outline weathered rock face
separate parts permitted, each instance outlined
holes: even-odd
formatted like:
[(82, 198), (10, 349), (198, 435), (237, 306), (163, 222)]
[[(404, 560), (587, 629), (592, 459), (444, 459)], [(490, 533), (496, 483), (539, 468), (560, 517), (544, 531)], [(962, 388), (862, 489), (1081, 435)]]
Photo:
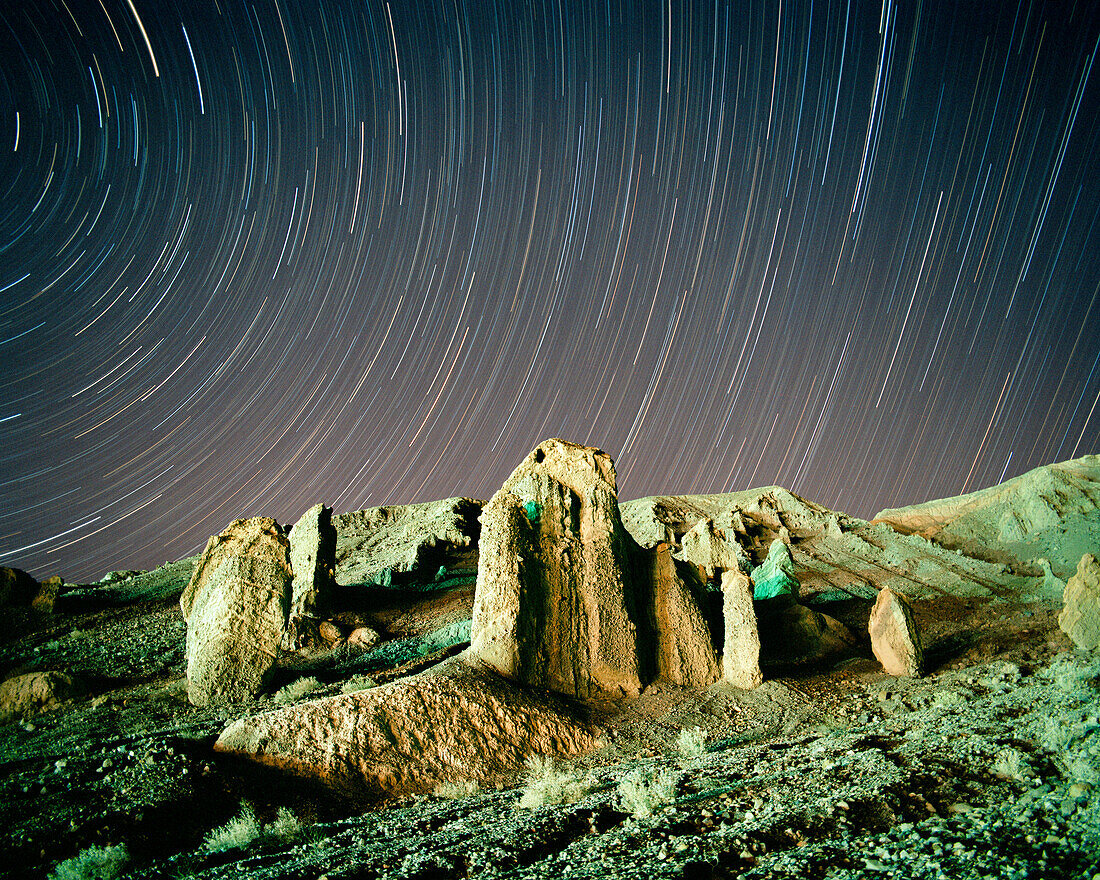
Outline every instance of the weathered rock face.
[(319, 634), (318, 625), (328, 611), (335, 582), (336, 531), (332, 524), (332, 511), (322, 503), (310, 508), (292, 528), (289, 535), (290, 561), (293, 574), (292, 592), (289, 612), (283, 644), (287, 649), (294, 650), (319, 645), (324, 641)]
[(1092, 650), (1100, 645), (1100, 564), (1092, 554), (1084, 554), (1079, 561), (1076, 572), (1066, 583), (1063, 599), (1063, 608), (1058, 617), (1059, 626), (1082, 650)]
[(770, 599), (783, 595), (789, 595), (797, 599), (799, 591), (799, 583), (794, 575), (795, 569), (789, 548), (784, 541), (777, 539), (771, 543), (766, 560), (752, 571), (755, 592), (754, 596), (757, 600)]
[(723, 595), (723, 614), (725, 630), (722, 666), (722, 679), (743, 689), (751, 689), (761, 685), (763, 679), (760, 667), (760, 638), (753, 603), (753, 587), (751, 579), (742, 572), (735, 569), (722, 572), (721, 580)]
[(725, 533), (715, 528), (713, 521), (706, 519), (701, 520), (684, 535), (681, 544), (681, 549), (678, 558), (698, 566), (707, 578), (713, 578), (725, 571), (750, 571), (751, 564), (743, 549), (734, 537), (732, 542)]
[(274, 665), (286, 621), (292, 575), (287, 538), (279, 525), (268, 517), (234, 521), (224, 532), (211, 538), (180, 601), (186, 623), (188, 697), (196, 705), (247, 700), (256, 695), (267, 681)]
[(637, 648), (637, 598), (630, 592), (633, 544), (619, 518), (613, 462), (605, 452), (557, 440), (546, 440), (526, 458), (483, 510), (472, 632), (472, 654), (493, 669), (518, 682), (587, 700), (605, 694), (638, 694), (641, 685)]
[(649, 570), (643, 574), (651, 585), (651, 628), (655, 651), (655, 672), (657, 678), (684, 687), (704, 688), (718, 680), (718, 665), (709, 629), (702, 613), (697, 595), (680, 575), (668, 545), (662, 543), (645, 555)]
[(419, 569), (432, 576), (449, 557), (476, 546), (479, 532), (478, 520), (484, 501), (457, 497), (433, 502), (409, 505), (377, 507), (333, 516), (333, 524), (337, 532), (336, 579), (339, 584), (379, 583), (392, 577), (392, 571), (407, 572)]
[(222, 734), (215, 747), (219, 751), (242, 755), (303, 777), (316, 779), (352, 795), (395, 795), (432, 789), (441, 781), (484, 780), (523, 768), (525, 759), (534, 754), (569, 756), (581, 754), (599, 746), (591, 731), (556, 704), (457, 657), (414, 677), (363, 691), (317, 700), (233, 722)]
[(871, 613), (868, 627), (873, 653), (888, 674), (898, 676), (918, 676), (922, 674), (924, 662), (921, 638), (910, 604), (904, 597), (888, 589), (881, 589)]

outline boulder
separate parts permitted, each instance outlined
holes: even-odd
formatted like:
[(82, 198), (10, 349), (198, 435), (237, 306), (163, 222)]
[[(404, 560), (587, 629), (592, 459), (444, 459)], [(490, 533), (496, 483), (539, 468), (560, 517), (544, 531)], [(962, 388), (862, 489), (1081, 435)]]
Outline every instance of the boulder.
[(0, 567), (0, 606), (9, 605), (29, 605), (39, 591), (39, 584), (32, 576), (19, 569), (7, 567)]
[(704, 519), (695, 524), (683, 537), (680, 551), (676, 558), (697, 565), (708, 579), (712, 579), (726, 571), (743, 571), (747, 573), (751, 568), (751, 563), (737, 539), (729, 540), (724, 532), (716, 529), (712, 520)]
[(489, 781), (522, 768), (526, 759), (534, 755), (575, 756), (600, 746), (592, 731), (549, 697), (525, 690), (459, 655), (423, 673), (366, 690), (315, 700), (236, 721), (225, 729), (215, 744), (216, 751), (243, 756), (298, 776), (319, 781), (352, 796), (389, 796), (431, 791), (442, 781)]
[(321, 503), (310, 508), (291, 529), (289, 535), (290, 559), (293, 577), (289, 614), (282, 645), (290, 651), (321, 646), (324, 641), (318, 630), (318, 625), (329, 609), (335, 582), (336, 531), (332, 524), (332, 510)]
[(80, 681), (64, 673), (53, 671), (39, 671), (12, 677), (0, 683), (0, 721), (9, 721), (49, 710), (61, 703), (83, 694), (86, 690)]
[(752, 578), (754, 585), (754, 597), (757, 601), (787, 595), (797, 599), (799, 590), (799, 583), (794, 575), (795, 569), (787, 544), (777, 538), (771, 543), (767, 557), (763, 563), (752, 571)]
[(1100, 645), (1100, 564), (1092, 554), (1086, 553), (1081, 557), (1075, 574), (1067, 581), (1063, 596), (1063, 607), (1058, 618), (1059, 626), (1073, 641), (1078, 648), (1091, 651)]
[(195, 706), (250, 700), (270, 679), (286, 622), (292, 575), (287, 537), (277, 522), (264, 516), (233, 522), (226, 530), (210, 539), (179, 602), (188, 627), (186, 636), (188, 697)]
[(901, 595), (885, 587), (879, 593), (869, 619), (868, 627), (873, 653), (888, 674), (896, 676), (920, 676), (923, 671), (923, 651), (920, 634), (909, 602)]
[(650, 619), (655, 651), (655, 672), (657, 678), (683, 687), (704, 688), (717, 681), (720, 673), (710, 633), (698, 599), (699, 585), (693, 590), (679, 572), (668, 545), (662, 543), (644, 556), (648, 564), (648, 571), (642, 573), (651, 586)]
[(756, 605), (758, 612), (762, 607), (767, 609), (757, 615), (761, 647), (762, 665), (774, 667), (826, 666), (834, 662), (858, 645), (858, 641), (844, 624), (827, 615), (794, 602), (787, 596), (781, 596)]
[(522, 684), (548, 689), (584, 700), (608, 695), (637, 694), (641, 685), (638, 656), (637, 600), (626, 585), (635, 583), (631, 573), (636, 545), (623, 528), (618, 511), (613, 460), (604, 452), (555, 439), (543, 442), (525, 459), (483, 509), (470, 650), (473, 656), (499, 673)]
[(361, 626), (352, 630), (347, 637), (346, 642), (347, 646), (352, 649), (358, 651), (366, 651), (378, 645), (381, 640), (380, 634), (375, 630), (369, 627)]
[(741, 689), (753, 689), (762, 683), (760, 660), (761, 643), (753, 603), (753, 587), (751, 579), (741, 571), (735, 569), (722, 572), (721, 581), (723, 595), (724, 641), (722, 665), (722, 679)]
[(65, 581), (59, 576), (53, 576), (40, 583), (37, 591), (31, 601), (31, 605), (35, 610), (46, 613), (53, 613)]

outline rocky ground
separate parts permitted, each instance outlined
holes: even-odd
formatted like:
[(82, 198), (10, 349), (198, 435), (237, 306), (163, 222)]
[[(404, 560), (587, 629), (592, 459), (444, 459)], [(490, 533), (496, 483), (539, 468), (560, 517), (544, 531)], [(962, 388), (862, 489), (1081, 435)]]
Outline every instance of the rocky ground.
[[(63, 669), (77, 674), (87, 690), (65, 704), (0, 726), (0, 825), (4, 830), (4, 876), (41, 877), (83, 852), (84, 863), (67, 862), (56, 876), (90, 876), (124, 844), (128, 857), (120, 875), (140, 877), (540, 877), (544, 876), (1045, 878), (1100, 876), (1100, 704), (1097, 693), (1100, 657), (1078, 652), (1056, 626), (1057, 603), (978, 600), (917, 605), (926, 628), (932, 672), (921, 679), (889, 678), (868, 655), (855, 657), (832, 669), (794, 675), (771, 672), (762, 688), (747, 693), (719, 684), (701, 693), (651, 686), (641, 697), (594, 720), (603, 724), (605, 747), (578, 762), (540, 767), (480, 791), (454, 790), (380, 803), (353, 802), (217, 755), (211, 745), (229, 720), (287, 700), (273, 692), (245, 710), (199, 709), (188, 704), (183, 669), (183, 621), (173, 598), (66, 614), (10, 609), (1, 657), (7, 669)], [(448, 652), (409, 635), (374, 661), (374, 679), (394, 676)], [(321, 693), (334, 693), (368, 673), (334, 666), (316, 673)], [(242, 804), (253, 808), (255, 821), (240, 823), (223, 850), (210, 833), (241, 815)]]
[[(457, 760), (446, 734), (464, 730), (462, 713), (444, 698), (418, 719), (395, 718), (460, 651), (471, 670), (480, 662), (471, 638), (483, 503), (461, 498), (336, 516), (335, 587), (322, 625), (332, 638), (312, 652), (281, 653), (270, 683), (251, 701), (199, 707), (189, 702), (181, 595), (199, 564), (197, 556), (147, 573), (122, 572), (90, 585), (42, 584), (0, 568), (0, 877), (448, 878), (456, 877), (897, 878), (1100, 878), (1100, 652), (1079, 647), (1098, 627), (1097, 563), (1078, 553), (1100, 548), (1100, 458), (1092, 456), (1035, 471), (990, 490), (891, 512), (870, 523), (828, 511), (777, 487), (719, 496), (662, 496), (622, 504), (622, 522), (639, 547), (686, 556), (704, 519), (734, 543), (759, 579), (777, 547), (788, 564), (804, 619), (824, 615), (847, 635), (839, 652), (798, 651), (761, 629), (762, 686), (744, 691), (724, 682), (690, 689), (645, 677), (639, 697), (579, 699), (559, 710), (583, 728), (584, 757), (531, 760), (525, 772), (483, 759), (480, 771)], [(352, 716), (340, 747), (360, 756), (365, 735), (400, 762), (374, 781), (399, 780), (404, 761), (428, 769), (468, 770), (479, 784), (453, 779), (404, 797), (341, 794), (214, 747), (229, 725), (261, 715), (315, 726), (322, 747), (304, 767), (319, 779), (330, 706)], [(908, 598), (923, 641), (923, 677), (890, 677), (873, 655), (867, 628), (873, 602), (888, 590)], [(461, 705), (478, 708), (526, 754), (537, 737), (489, 693), (496, 677)], [(513, 513), (522, 525), (550, 516), (530, 499)], [(1058, 614), (1075, 589), (1074, 644)], [(606, 459), (607, 513), (615, 529), (614, 473)], [(663, 641), (670, 657), (687, 637), (671, 623)], [(447, 753), (426, 762), (418, 742)], [(690, 561), (664, 559), (671, 578)], [(421, 730), (431, 717), (454, 731)], [(271, 743), (258, 740), (251, 756), (261, 760)], [(523, 694), (542, 701), (541, 689), (527, 682)]]

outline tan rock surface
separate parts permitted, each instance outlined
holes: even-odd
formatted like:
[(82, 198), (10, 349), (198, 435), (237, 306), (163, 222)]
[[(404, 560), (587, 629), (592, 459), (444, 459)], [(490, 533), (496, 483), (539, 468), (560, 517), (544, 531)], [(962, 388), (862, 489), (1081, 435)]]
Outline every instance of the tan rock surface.
[(721, 581), (723, 596), (724, 640), (722, 664), (722, 679), (741, 689), (753, 689), (763, 682), (760, 664), (761, 643), (753, 603), (753, 586), (749, 576), (738, 570), (723, 571)]
[(888, 674), (898, 676), (918, 676), (922, 674), (924, 662), (921, 638), (910, 604), (904, 597), (888, 589), (882, 589), (871, 612), (868, 627), (873, 653)]
[(1059, 628), (1068, 635), (1078, 647), (1084, 650), (1093, 650), (1100, 645), (1100, 564), (1092, 554), (1084, 554), (1079, 561), (1076, 572), (1066, 583), (1063, 600), (1063, 606), (1058, 618)]
[(196, 705), (247, 700), (256, 695), (270, 677), (284, 630), (292, 576), (287, 539), (278, 523), (268, 517), (234, 521), (224, 532), (211, 538), (180, 601), (186, 624), (188, 698)]
[(70, 676), (56, 671), (39, 671), (12, 677), (0, 683), (0, 722), (33, 715), (54, 708), (60, 704), (84, 693), (85, 689), (82, 683)]
[(695, 524), (682, 538), (680, 551), (676, 556), (680, 559), (698, 566), (708, 578), (715, 578), (725, 571), (745, 571), (751, 564), (732, 531), (729, 538), (724, 531), (716, 528), (712, 520), (704, 519)]
[(648, 571), (638, 572), (651, 583), (652, 634), (655, 641), (655, 671), (659, 679), (684, 687), (705, 688), (719, 679), (719, 669), (709, 630), (695, 593), (680, 575), (668, 545), (663, 543), (647, 553)]
[(336, 581), (341, 585), (378, 582), (388, 570), (406, 572), (419, 567), (434, 575), (446, 550), (473, 549), (479, 531), (478, 518), (484, 501), (457, 497), (420, 504), (377, 507), (333, 516), (333, 524), (337, 532)]
[(336, 531), (332, 524), (332, 511), (322, 503), (310, 507), (289, 532), (289, 552), (293, 577), (290, 604), (283, 645), (291, 650), (318, 646), (324, 641), (318, 630), (319, 623), (329, 609), (335, 584)]
[(1087, 455), (1080, 458), (1039, 467), (1000, 484), (964, 495), (879, 512), (874, 519), (902, 532), (921, 536), (946, 547), (984, 559), (1020, 567), (1032, 566), (1039, 557), (1048, 559), (1055, 575), (1064, 580), (1072, 575), (1082, 555), (1100, 546), (1100, 521), (1095, 514), (1100, 505), (1100, 455)]
[(641, 686), (637, 649), (637, 599), (630, 591), (634, 545), (621, 523), (618, 512), (614, 465), (606, 452), (557, 440), (546, 440), (526, 458), (483, 510), (471, 643), (472, 654), (502, 674), (523, 684), (549, 689), (585, 700), (601, 695), (637, 694)]
[(233, 722), (218, 738), (216, 751), (241, 755), (302, 777), (315, 779), (352, 795), (394, 795), (433, 790), (441, 781), (486, 780), (521, 769), (530, 755), (575, 756), (599, 746), (594, 733), (552, 700), (519, 687), (459, 656), (418, 675), (362, 691), (316, 700)]

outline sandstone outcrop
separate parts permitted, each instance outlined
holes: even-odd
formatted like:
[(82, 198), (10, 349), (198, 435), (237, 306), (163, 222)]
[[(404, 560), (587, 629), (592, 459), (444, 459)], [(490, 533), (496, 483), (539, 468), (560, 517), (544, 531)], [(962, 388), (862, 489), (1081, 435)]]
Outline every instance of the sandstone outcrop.
[(332, 511), (322, 503), (310, 508), (291, 529), (289, 535), (289, 553), (293, 578), (289, 612), (282, 645), (290, 650), (319, 646), (324, 641), (318, 630), (319, 624), (329, 610), (334, 585), (336, 531), (332, 524)]
[(1076, 572), (1066, 583), (1063, 599), (1063, 606), (1058, 618), (1059, 627), (1070, 637), (1079, 649), (1092, 650), (1100, 646), (1100, 564), (1092, 554), (1084, 554), (1079, 561)]
[(471, 643), (472, 655), (506, 677), (525, 685), (548, 689), (585, 700), (605, 695), (637, 694), (642, 684), (638, 656), (638, 599), (631, 591), (634, 544), (622, 525), (618, 512), (615, 472), (611, 458), (603, 451), (556, 440), (543, 441), (519, 466), (483, 510)]
[(1027, 570), (1039, 556), (1048, 559), (1055, 575), (1064, 580), (1072, 576), (1082, 555), (1100, 546), (1100, 524), (1095, 513), (1100, 506), (1100, 455), (1087, 455), (1079, 458), (1039, 467), (1003, 483), (965, 495), (931, 501), (903, 508), (884, 510), (875, 515), (875, 522), (882, 522), (903, 533), (918, 535), (952, 550), (958, 550), (981, 559)]
[(722, 679), (739, 688), (751, 689), (760, 685), (763, 679), (760, 667), (760, 655), (761, 645), (756, 616), (753, 604), (753, 587), (751, 579), (741, 571), (734, 569), (722, 571), (721, 582), (723, 597), (724, 640), (722, 664)]
[(788, 545), (778, 538), (771, 543), (765, 561), (751, 572), (754, 585), (754, 598), (758, 600), (772, 599), (786, 594), (797, 599), (799, 592), (799, 583), (795, 576), (795, 569)]
[(281, 527), (271, 518), (260, 517), (236, 521), (209, 541), (179, 602), (187, 625), (186, 637), (188, 698), (196, 705), (246, 700), (256, 695), (268, 680), (273, 669), (286, 622), (292, 575), (288, 541)]
[(425, 580), (431, 580), (441, 564), (450, 563), (448, 558), (470, 552), (477, 543), (479, 531), (478, 519), (484, 501), (458, 497), (412, 505), (378, 507), (336, 515), (332, 521), (337, 534), (336, 581), (343, 585), (381, 582), (392, 577), (392, 572), (423, 571)]
[(896, 676), (918, 676), (922, 674), (924, 662), (921, 638), (910, 604), (903, 596), (888, 589), (881, 589), (871, 613), (868, 627), (873, 653), (888, 674)]
[(704, 519), (695, 524), (682, 538), (680, 551), (676, 557), (697, 566), (708, 579), (720, 577), (723, 571), (740, 571), (747, 572), (751, 570), (751, 563), (735, 536), (731, 541), (723, 531), (717, 529), (711, 519)]
[(650, 601), (652, 634), (655, 650), (655, 670), (657, 678), (683, 687), (704, 688), (715, 682), (719, 676), (718, 664), (709, 629), (701, 611), (698, 595), (700, 585), (695, 583), (695, 591), (681, 576), (667, 544), (660, 544), (647, 554), (649, 565), (644, 574), (653, 593)]
[(222, 733), (215, 747), (220, 752), (238, 754), (302, 777), (316, 779), (352, 795), (397, 795), (434, 789), (441, 781), (485, 781), (522, 768), (530, 755), (572, 756), (587, 752), (600, 745), (591, 731), (552, 700), (520, 687), (458, 656), (416, 676), (363, 691), (316, 700), (234, 722)]

